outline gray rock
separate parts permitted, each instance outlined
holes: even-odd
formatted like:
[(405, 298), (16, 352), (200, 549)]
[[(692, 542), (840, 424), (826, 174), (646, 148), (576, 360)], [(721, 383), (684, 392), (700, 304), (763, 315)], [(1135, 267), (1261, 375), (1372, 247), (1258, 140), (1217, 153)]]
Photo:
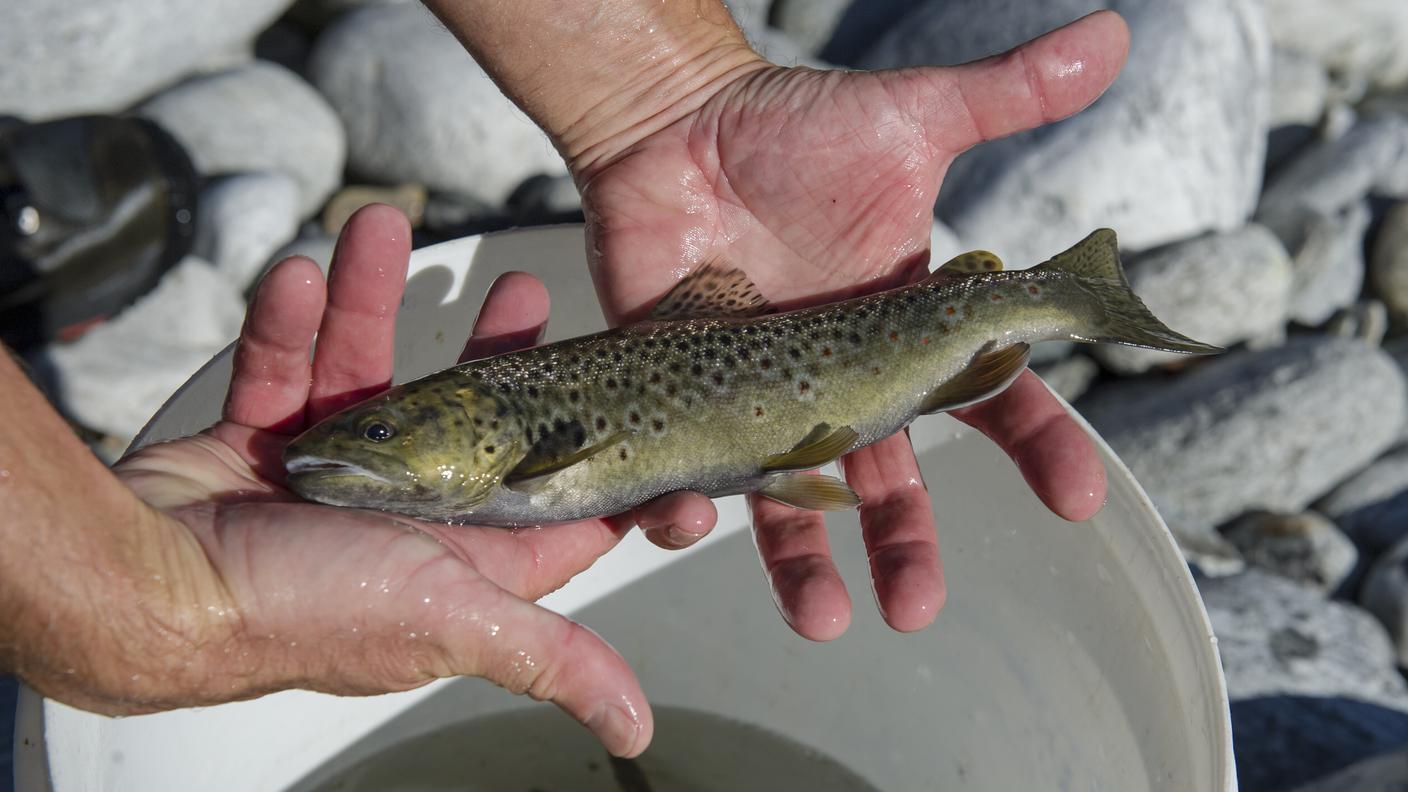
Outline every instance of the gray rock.
[(464, 194), (493, 205), (502, 205), (516, 186), (535, 173), (565, 173), (564, 164), (543, 133), (507, 99), (454, 38), (419, 4), (368, 7), (345, 15), (317, 39), (308, 68), (316, 85), (327, 96), (346, 126), (351, 167), (364, 178), (385, 183), (415, 182), (432, 189)]
[(369, 6), (404, 4), (414, 3), (418, 0), (296, 0), (286, 15), (307, 29), (317, 31), (324, 29), (339, 17), (349, 12)]
[(1318, 513), (1308, 511), (1297, 514), (1251, 513), (1236, 520), (1223, 531), (1224, 535), (1239, 551), (1248, 564), (1296, 581), (1325, 593), (1336, 591), (1353, 570), (1358, 560), (1358, 552), (1352, 541), (1331, 521)]
[(117, 111), (207, 62), (213, 54), (247, 47), (256, 34), (276, 18), (289, 0), (211, 0), (194, 4), (183, 0), (134, 0), (117, 4), (106, 0), (37, 0), (7, 4), (0, 32), (0, 112), (38, 120), (83, 113)]
[(128, 441), (177, 388), (236, 336), (242, 323), (245, 305), (239, 291), (208, 263), (191, 256), (167, 273), (155, 289), (114, 318), (90, 330), (74, 343), (50, 345), (49, 355), (59, 375), (59, 398), (65, 410), (83, 425)]
[(1374, 242), (1370, 263), (1370, 279), (1376, 295), (1387, 305), (1395, 320), (1408, 323), (1408, 202), (1402, 202), (1392, 207), (1385, 215)]
[(236, 69), (188, 81), (165, 92), (143, 105), (138, 111), (166, 128), (188, 149), (198, 170), (207, 176), (250, 171), (280, 171), (299, 183), (299, 214), (304, 217), (311, 215), (340, 183), (347, 148), (342, 127), (326, 101), (297, 75), (273, 63), (255, 62)]
[(1189, 515), (1216, 525), (1249, 510), (1297, 512), (1384, 451), (1402, 429), (1408, 405), (1403, 372), (1383, 350), (1355, 341), (1319, 336), (1295, 337), (1284, 346), (1262, 351), (1244, 351), (1209, 360), (1175, 378), (1132, 382), (1100, 389), (1077, 405), (1154, 498)]
[(1384, 625), (1394, 642), (1399, 665), (1408, 666), (1408, 540), (1400, 540), (1391, 550), (1376, 561), (1369, 571), (1359, 592), (1358, 601)]
[(1400, 749), (1363, 760), (1330, 775), (1294, 788), (1292, 792), (1400, 792), (1408, 788), (1408, 749)]
[(299, 190), (296, 182), (281, 173), (269, 172), (237, 175), (217, 180), (203, 190), (199, 202), (199, 219), (195, 253), (208, 261), (238, 290), (244, 290), (261, 273), (273, 252), (293, 238), (297, 232)]
[(1124, 246), (1136, 251), (1213, 230), (1240, 228), (1253, 208), (1260, 185), (1268, 121), (1270, 46), (1258, 3), (1241, 0), (1187, 0), (1176, 4), (1154, 0), (929, 0), (893, 27), (862, 60), (865, 68), (958, 63), (993, 54), (1104, 6), (1120, 12), (1131, 26), (1135, 43), (1118, 81), (1091, 107), (1064, 122), (980, 146), (960, 156), (948, 173), (939, 202), (939, 214), (965, 239), (978, 240), (1011, 261), (1040, 261), (1078, 241), (1093, 228), (1107, 225), (1118, 229)]
[(1408, 447), (1401, 447), (1376, 460), (1370, 465), (1339, 485), (1316, 505), (1317, 509), (1333, 519), (1360, 548), (1363, 556), (1373, 558), (1408, 536)]
[(1325, 111), (1328, 87), (1328, 79), (1323, 67), (1314, 59), (1299, 53), (1277, 48), (1273, 50), (1271, 74), (1270, 124), (1273, 128), (1289, 124), (1315, 125)]
[(1072, 355), (1063, 360), (1034, 367), (1034, 371), (1058, 394), (1068, 402), (1073, 402), (1085, 393), (1098, 374), (1100, 367), (1091, 359), (1083, 355)]
[[(1127, 271), (1132, 286), (1155, 315), (1180, 332), (1207, 343), (1224, 346), (1281, 333), (1288, 313), (1292, 282), (1292, 265), (1281, 242), (1268, 229), (1253, 224), (1234, 232), (1214, 234), (1167, 246), (1131, 261)], [(1097, 359), (1115, 373), (1136, 374), (1163, 363), (1186, 362), (1186, 355), (1104, 344), (1093, 351)]]
[(1370, 299), (1357, 301), (1354, 305), (1340, 311), (1333, 317), (1326, 327), (1328, 333), (1338, 337), (1356, 339), (1377, 347), (1383, 342), (1389, 326), (1388, 309), (1382, 301)]
[(1353, 304), (1361, 292), (1365, 276), (1363, 240), (1372, 215), (1367, 202), (1359, 202), (1342, 211), (1327, 211), (1300, 205), (1280, 208), (1262, 213), (1260, 218), (1282, 241), (1292, 256), (1292, 279), (1289, 318), (1304, 325), (1316, 326), (1328, 320), (1337, 311)]
[(830, 40), (837, 27), (854, 0), (775, 0), (772, 14), (777, 26), (808, 52), (819, 53)]
[(1218, 532), (1212, 523), (1198, 517), (1190, 516), (1183, 510), (1154, 498), (1153, 503), (1178, 545), (1186, 561), (1207, 577), (1222, 577), (1242, 572), (1247, 566), (1239, 551)]
[(1230, 697), (1234, 700), (1277, 695), (1345, 696), (1402, 707), (1408, 706), (1408, 687), (1396, 670), (1393, 647), (1383, 627), (1369, 613), (1346, 603), (1326, 600), (1318, 590), (1255, 568), (1238, 575), (1197, 581), (1217, 639)]
[(1272, 37), (1277, 46), (1315, 58), (1342, 83), (1391, 86), (1408, 82), (1408, 5), (1398, 0), (1350, 0), (1346, 2), (1326, 3), (1316, 0), (1266, 0), (1267, 17)]
[[(1343, 696), (1278, 695), (1232, 701), (1231, 710), (1233, 741), (1240, 792), (1281, 792), (1314, 779), (1325, 778), (1370, 757), (1402, 747), (1408, 740), (1408, 712), (1395, 705)], [(1337, 792), (1359, 792), (1360, 786), (1318, 786)]]
[(1311, 146), (1280, 169), (1268, 183), (1257, 216), (1278, 215), (1300, 206), (1328, 215), (1355, 204), (1371, 193), (1408, 199), (1408, 119), (1392, 115), (1383, 115), (1363, 120), (1341, 136), (1324, 140)]

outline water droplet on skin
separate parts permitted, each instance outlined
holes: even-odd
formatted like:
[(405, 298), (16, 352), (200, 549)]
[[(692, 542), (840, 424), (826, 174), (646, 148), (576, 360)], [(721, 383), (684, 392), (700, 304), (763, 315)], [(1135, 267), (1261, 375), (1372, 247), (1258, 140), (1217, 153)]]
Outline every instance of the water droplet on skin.
[(489, 633), (491, 637), (497, 636), (500, 631), (500, 626), (496, 623), (490, 625)]
[(5, 469), (0, 469), (0, 478), (7, 478), (11, 475), (9, 470)]
[(423, 603), (425, 604), (429, 604), (431, 603), (431, 599), (430, 597), (427, 597), (423, 598)]

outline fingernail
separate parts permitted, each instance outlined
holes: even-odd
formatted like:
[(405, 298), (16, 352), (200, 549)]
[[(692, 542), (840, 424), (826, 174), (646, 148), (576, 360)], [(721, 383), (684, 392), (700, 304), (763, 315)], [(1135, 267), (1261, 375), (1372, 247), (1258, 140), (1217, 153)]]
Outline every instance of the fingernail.
[(702, 538), (702, 534), (689, 532), (676, 525), (671, 525), (666, 529), (665, 534), (667, 540), (671, 543), (677, 546), (685, 546), (693, 544)]
[(595, 713), (587, 718), (585, 724), (614, 756), (629, 757), (639, 753), (635, 749), (643, 725), (628, 710), (629, 705), (619, 706), (612, 704), (603, 704)]

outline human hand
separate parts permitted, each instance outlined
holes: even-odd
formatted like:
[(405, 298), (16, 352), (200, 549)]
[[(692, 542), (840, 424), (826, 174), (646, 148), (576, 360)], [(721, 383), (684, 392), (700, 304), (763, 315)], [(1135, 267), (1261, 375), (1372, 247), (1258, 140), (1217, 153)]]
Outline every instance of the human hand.
[[(772, 302), (786, 306), (828, 301), (899, 285), (924, 274), (934, 204), (942, 177), (955, 156), (975, 144), (1059, 119), (1092, 103), (1114, 78), (1128, 50), (1128, 30), (1116, 14), (1101, 11), (999, 56), (960, 66), (870, 73), (779, 68), (760, 60), (648, 117), (672, 119), (665, 127), (632, 126), (610, 139), (581, 147), (571, 164), (584, 196), (593, 276), (612, 323), (638, 318), (689, 269), (719, 257), (743, 268)], [(917, 630), (932, 622), (945, 597), (932, 506), (907, 436), (900, 434), (847, 456), (841, 463), (847, 479), (864, 500), (860, 513), (877, 605), (894, 629)], [(1072, 521), (1090, 518), (1105, 500), (1105, 473), (1091, 442), (1033, 374), (1027, 372), (1001, 396), (953, 414), (988, 435), (1013, 459), (1036, 494), (1057, 514)], [(750, 496), (756, 542), (781, 614), (799, 634), (818, 641), (838, 637), (849, 625), (851, 603), (833, 561), (821, 515)], [(670, 505), (689, 518), (695, 535), (708, 508), (700, 495), (678, 494)], [(672, 523), (672, 512), (657, 508), (646, 520), (656, 533)]]
[[(391, 377), (393, 328), (408, 263), (410, 229), (397, 211), (374, 205), (353, 216), (342, 235), (327, 288), (315, 264), (300, 257), (284, 261), (266, 276), (246, 316), (222, 421), (201, 435), (143, 448), (114, 466), (118, 477), (147, 504), (125, 558), (104, 560), (112, 574), (135, 581), (138, 597), (109, 591), (92, 617), (125, 626), (121, 631), (96, 630), (90, 644), (66, 653), (99, 659), (81, 674), (43, 673), (32, 667), (26, 677), (49, 696), (102, 712), (129, 713), (242, 699), (285, 688), (304, 688), (342, 694), (370, 694), (414, 688), (448, 675), (483, 676), (515, 692), (553, 701), (586, 725), (617, 755), (635, 755), (648, 744), (653, 726), (648, 706), (631, 669), (599, 636), (531, 602), (557, 588), (617, 543), (626, 526), (598, 519), (528, 531), (432, 524), (392, 515), (306, 504), (282, 487), (281, 450), (304, 426), (386, 387)], [(510, 274), (494, 284), (464, 354), (476, 358), (535, 343), (547, 318), (547, 292), (531, 277)], [(317, 356), (308, 362), (315, 331)]]

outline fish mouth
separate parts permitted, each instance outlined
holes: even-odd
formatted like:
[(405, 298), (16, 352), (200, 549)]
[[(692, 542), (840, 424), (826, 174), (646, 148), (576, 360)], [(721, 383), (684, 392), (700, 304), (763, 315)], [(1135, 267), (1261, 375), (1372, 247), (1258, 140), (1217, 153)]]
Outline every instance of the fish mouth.
[(386, 478), (362, 466), (347, 462), (313, 456), (296, 456), (285, 461), (285, 466), (290, 482), (298, 481), (305, 482), (333, 478), (352, 477), (368, 479), (389, 485), (393, 483)]

